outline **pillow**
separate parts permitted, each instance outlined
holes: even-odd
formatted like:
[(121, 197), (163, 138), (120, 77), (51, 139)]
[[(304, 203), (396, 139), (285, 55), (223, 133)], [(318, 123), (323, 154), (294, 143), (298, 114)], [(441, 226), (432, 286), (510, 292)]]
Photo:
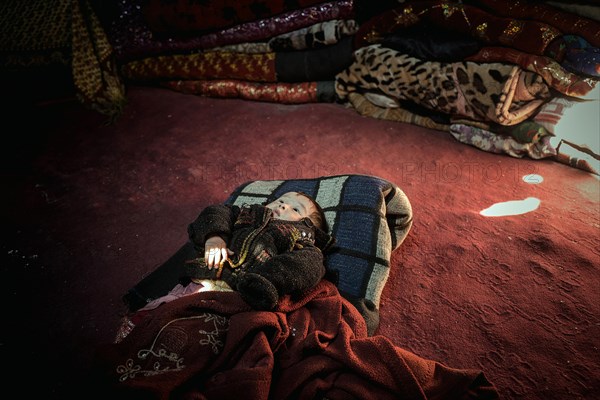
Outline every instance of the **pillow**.
[[(329, 231), (336, 239), (335, 245), (327, 252), (325, 261), (329, 279), (335, 282), (341, 294), (357, 308), (366, 321), (368, 334), (372, 335), (379, 324), (379, 309), (380, 297), (390, 272), (390, 260), (392, 251), (398, 248), (406, 237), (412, 225), (412, 207), (404, 192), (391, 182), (374, 176), (364, 175), (337, 175), (310, 179), (266, 180), (249, 181), (237, 187), (226, 200), (226, 204), (238, 205), (264, 203), (289, 191), (302, 191), (313, 197), (323, 209), (329, 227)], [(185, 261), (197, 256), (189, 240), (179, 251), (127, 292), (123, 299), (131, 311), (137, 310), (152, 300), (165, 294), (176, 285)]]
[(392, 183), (378, 177), (365, 175), (339, 175), (308, 179), (272, 180), (259, 180), (247, 182), (239, 186), (227, 199), (225, 203), (236, 205), (264, 203), (273, 199), (288, 191), (302, 191), (313, 197), (323, 209), (331, 233), (337, 241), (332, 249), (327, 253), (325, 262), (329, 274), (333, 279), (342, 295), (358, 309), (366, 320), (368, 333), (372, 336), (379, 323), (379, 309), (380, 297), (390, 272), (390, 259), (392, 251), (398, 248), (406, 237), (412, 225), (412, 210), (410, 202), (402, 190)]

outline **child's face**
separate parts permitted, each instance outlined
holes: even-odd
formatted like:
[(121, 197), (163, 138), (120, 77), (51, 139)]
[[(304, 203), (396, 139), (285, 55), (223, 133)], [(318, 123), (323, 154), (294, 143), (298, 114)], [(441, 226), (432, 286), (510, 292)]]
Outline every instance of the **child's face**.
[(272, 202), (266, 205), (266, 207), (272, 210), (275, 218), (277, 219), (289, 221), (298, 221), (310, 215), (317, 210), (312, 202), (306, 197), (296, 192), (289, 192), (284, 194)]

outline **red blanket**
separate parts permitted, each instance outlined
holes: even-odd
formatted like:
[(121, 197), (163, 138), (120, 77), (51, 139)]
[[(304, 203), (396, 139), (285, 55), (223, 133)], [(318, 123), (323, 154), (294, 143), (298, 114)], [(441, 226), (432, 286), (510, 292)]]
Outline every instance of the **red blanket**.
[(285, 298), (276, 312), (253, 312), (235, 292), (205, 292), (184, 297), (161, 306), (145, 317), (122, 342), (100, 349), (95, 367), (96, 376), (101, 376), (100, 385), (104, 398), (184, 399), (286, 399), (290, 398), (309, 399), (498, 399), (496, 390), (480, 371), (455, 369), (420, 357), (399, 347), (383, 336), (367, 336), (365, 323), (356, 309), (341, 296), (333, 284), (325, 280), (298, 302)]

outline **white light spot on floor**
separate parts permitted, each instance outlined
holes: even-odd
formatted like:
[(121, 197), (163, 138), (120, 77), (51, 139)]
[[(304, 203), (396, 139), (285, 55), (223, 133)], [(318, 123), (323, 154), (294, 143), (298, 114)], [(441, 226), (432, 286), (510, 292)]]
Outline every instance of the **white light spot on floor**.
[(542, 183), (544, 179), (541, 175), (535, 174), (529, 174), (523, 176), (522, 179), (524, 182), (532, 184), (538, 184)]
[(539, 206), (541, 202), (539, 199), (533, 197), (529, 197), (523, 200), (515, 200), (504, 202), (496, 203), (480, 212), (481, 215), (488, 217), (496, 217), (514, 215), (521, 215), (536, 210)]

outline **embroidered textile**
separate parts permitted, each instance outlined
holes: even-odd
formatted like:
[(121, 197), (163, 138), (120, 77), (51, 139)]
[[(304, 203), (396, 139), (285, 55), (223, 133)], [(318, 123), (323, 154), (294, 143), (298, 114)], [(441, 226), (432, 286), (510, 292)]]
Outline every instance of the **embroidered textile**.
[(186, 33), (194, 33), (225, 28), (244, 23), (275, 16), (282, 13), (304, 8), (317, 4), (322, 3), (322, 0), (296, 0), (292, 2), (280, 0), (208, 0), (200, 1), (178, 0), (148, 0), (143, 3), (142, 9), (146, 22), (153, 32)]
[(512, 63), (518, 65), (525, 70), (533, 72), (542, 77), (546, 83), (554, 89), (566, 95), (576, 97), (584, 96), (595, 88), (598, 82), (597, 80), (580, 76), (572, 73), (566, 70), (557, 62), (548, 57), (534, 55), (526, 53), (513, 49), (498, 47), (486, 47), (481, 49), (478, 53), (468, 57), (464, 60), (483, 63), (498, 62)]
[(133, 61), (123, 66), (122, 71), (125, 77), (132, 80), (178, 79), (236, 79), (259, 82), (276, 82), (275, 65), (275, 53), (255, 54), (249, 54), (213, 51), (208, 51), (198, 54), (161, 56), (148, 58), (138, 61)]
[(119, 9), (118, 16), (112, 24), (108, 32), (118, 60), (125, 62), (152, 56), (179, 53), (188, 53), (233, 44), (251, 42), (266, 41), (276, 36), (313, 25), (320, 22), (337, 19), (351, 19), (353, 15), (353, 0), (338, 0), (324, 3), (288, 12), (273, 17), (245, 23), (213, 32), (191, 37), (181, 37), (166, 34), (160, 37), (155, 37), (146, 23), (141, 12), (141, 5), (143, 0), (128, 0), (117, 2)]
[[(97, 385), (93, 387), (102, 398), (186, 399), (195, 398), (302, 399), (351, 397), (360, 398), (419, 400), (436, 397), (441, 393), (451, 393), (454, 399), (492, 400), (498, 398), (497, 390), (480, 370), (452, 368), (438, 362), (422, 358), (394, 344), (382, 336), (367, 337), (365, 323), (356, 310), (340, 294), (332, 283), (325, 280), (296, 302), (288, 298), (276, 312), (250, 311), (237, 292), (206, 292), (184, 297), (160, 306), (139, 323), (121, 343), (104, 346), (97, 353), (93, 371)], [(227, 320), (226, 341), (222, 329), (208, 320), (208, 315)], [(213, 352), (213, 342), (219, 353)], [(212, 338), (207, 332), (216, 332)]]
[(536, 20), (552, 26), (558, 29), (565, 34), (571, 34), (581, 36), (596, 47), (600, 47), (600, 22), (570, 12), (566, 12), (558, 8), (543, 2), (492, 0), (477, 0), (478, 5), (492, 13), (506, 17), (518, 18), (525, 20)]
[(399, 7), (388, 11), (368, 21), (361, 26), (355, 37), (355, 49), (371, 44), (380, 42), (385, 36), (398, 30), (423, 22), (430, 23), (437, 26), (471, 35), (488, 45), (512, 47), (533, 54), (543, 54), (548, 44), (561, 35), (560, 31), (552, 26), (533, 20), (518, 20), (502, 17), (486, 12), (479, 8), (459, 2), (447, 1), (418, 1), (414, 0), (405, 2)]
[(285, 104), (296, 104), (320, 102), (334, 102), (334, 95), (333, 82), (312, 82), (290, 83), (268, 83), (250, 82), (231, 79), (233, 80), (183, 80), (162, 82), (162, 85), (169, 88), (183, 93), (207, 96), (221, 98), (241, 98), (246, 100), (270, 102)]

